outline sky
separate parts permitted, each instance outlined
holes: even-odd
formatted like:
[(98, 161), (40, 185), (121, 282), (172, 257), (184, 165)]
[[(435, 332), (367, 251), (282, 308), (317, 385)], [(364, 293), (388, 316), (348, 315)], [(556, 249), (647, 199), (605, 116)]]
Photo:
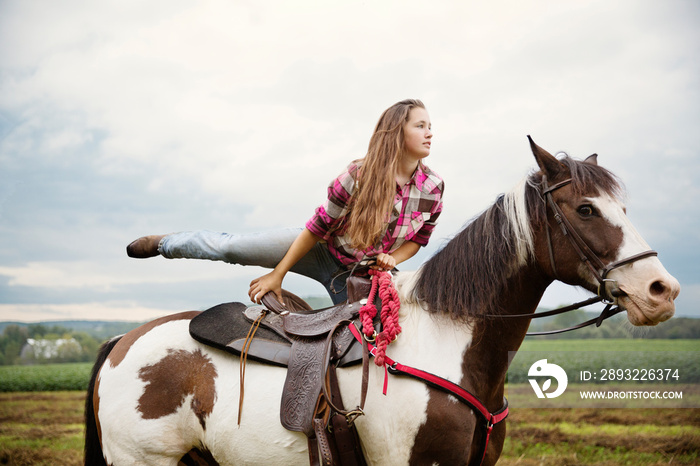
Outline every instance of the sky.
[[(446, 180), (444, 212), (429, 245), (400, 269), (414, 270), (465, 224), (535, 168), (526, 134), (552, 153), (563, 151), (578, 159), (598, 152), (599, 162), (622, 179), (627, 189), (627, 214), (665, 266), (682, 284), (676, 315), (700, 317), (700, 3), (695, 0), (436, 1), (151, 1), (0, 1), (0, 321), (93, 320), (145, 320), (182, 310), (205, 309), (225, 301), (247, 301), (248, 282), (266, 271), (210, 261), (127, 258), (125, 245), (142, 235), (196, 229), (241, 233), (303, 225), (324, 198), (327, 185), (350, 161), (364, 156), (375, 123), (383, 109), (404, 98), (420, 98), (429, 110), (434, 132), (432, 151), (426, 163)], [(551, 307), (587, 298), (585, 292), (555, 283), (540, 304)], [(321, 285), (290, 274), (283, 286), (301, 296), (324, 295)]]

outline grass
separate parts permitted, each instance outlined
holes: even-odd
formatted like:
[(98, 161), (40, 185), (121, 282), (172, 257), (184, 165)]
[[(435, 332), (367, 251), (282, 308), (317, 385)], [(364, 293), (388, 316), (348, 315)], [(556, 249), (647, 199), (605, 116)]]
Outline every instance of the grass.
[(82, 391), (19, 393), (0, 393), (0, 464), (15, 465), (82, 465), (82, 453), (84, 437), (83, 408), (86, 393)]
[[(524, 409), (513, 408), (507, 422), (508, 434), (499, 464), (507, 466), (611, 465), (690, 465), (700, 463), (700, 417), (697, 409)], [(83, 419), (82, 415), (85, 391), (53, 391), (29, 393), (0, 393), (0, 463), (17, 466), (34, 465), (82, 465)]]
[(520, 348), (520, 351), (573, 351), (577, 352), (598, 351), (700, 351), (700, 339), (680, 339), (676, 340), (664, 339), (550, 339), (538, 339), (526, 338)]
[(65, 363), (63, 364), (35, 365), (31, 366), (0, 366), (0, 392), (45, 391), (87, 390), (88, 383), (93, 363)]
[(700, 419), (697, 409), (610, 409), (606, 410), (594, 409), (513, 409), (508, 419), (508, 434), (499, 465), (582, 465), (586, 464), (605, 465), (633, 465), (698, 464), (700, 447)]
[[(514, 357), (508, 370), (508, 381), (514, 383), (527, 383), (528, 370), (533, 362), (545, 357), (548, 362), (558, 364), (566, 371), (570, 382), (580, 382), (579, 375), (582, 370), (589, 371), (597, 376), (594, 380), (590, 380), (588, 384), (603, 384), (612, 380), (609, 375), (605, 381), (604, 371), (612, 369), (638, 371), (632, 375), (648, 379), (642, 383), (639, 379), (635, 382), (641, 386), (653, 382), (658, 382), (657, 369), (671, 369), (670, 373), (663, 370), (664, 384), (700, 384), (700, 340), (583, 339), (579, 340), (526, 340), (517, 353), (513, 353)], [(612, 381), (619, 382), (613, 374)], [(654, 368), (653, 374), (647, 373)]]
[[(667, 385), (659, 384), (622, 384), (600, 385), (570, 383), (563, 394), (557, 398), (545, 399), (538, 399), (529, 383), (507, 383), (506, 388), (506, 396), (512, 408), (536, 408), (541, 409), (564, 408), (590, 408), (607, 409), (611, 408), (628, 409), (651, 408), (675, 408), (700, 409), (700, 384)], [(621, 391), (635, 392), (639, 391), (656, 392), (679, 392), (683, 395), (681, 399), (646, 399), (642, 398), (632, 399), (581, 399), (580, 391), (594, 392)]]

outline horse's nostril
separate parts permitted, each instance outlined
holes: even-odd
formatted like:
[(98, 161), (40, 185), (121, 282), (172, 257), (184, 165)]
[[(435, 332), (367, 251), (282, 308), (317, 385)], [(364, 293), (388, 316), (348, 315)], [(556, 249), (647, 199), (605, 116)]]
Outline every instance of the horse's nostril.
[(656, 281), (651, 284), (650, 288), (650, 292), (652, 296), (662, 296), (668, 292), (668, 287), (661, 281)]

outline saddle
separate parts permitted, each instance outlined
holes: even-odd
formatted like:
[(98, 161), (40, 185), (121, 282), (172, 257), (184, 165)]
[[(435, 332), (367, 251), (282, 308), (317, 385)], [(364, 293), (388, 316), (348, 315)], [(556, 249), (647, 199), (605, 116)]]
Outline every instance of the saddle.
[[(348, 328), (348, 324), (358, 318), (360, 309), (365, 302), (371, 287), (370, 279), (351, 277), (347, 280), (348, 300), (344, 303), (320, 310), (312, 310), (304, 300), (283, 289), (285, 307), (280, 304), (272, 292), (263, 297), (263, 306), (248, 307), (238, 302), (221, 304), (201, 313), (190, 322), (190, 334), (195, 340), (239, 356), (243, 367), (247, 358), (258, 361), (288, 368), (280, 406), (280, 419), (283, 426), (289, 430), (302, 432), (309, 438), (310, 464), (325, 464), (358, 465), (365, 464), (353, 422), (362, 411), (364, 396), (356, 410), (346, 411), (343, 406), (334, 368), (358, 364), (364, 360), (363, 393), (367, 378), (367, 355)], [(334, 434), (328, 437), (329, 429)]]

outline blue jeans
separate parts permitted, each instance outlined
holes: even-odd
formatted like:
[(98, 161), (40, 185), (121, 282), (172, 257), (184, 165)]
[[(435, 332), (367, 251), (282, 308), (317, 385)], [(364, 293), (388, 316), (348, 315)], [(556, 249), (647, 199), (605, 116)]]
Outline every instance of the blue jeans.
[[(259, 266), (273, 269), (282, 259), (295, 239), (301, 232), (302, 228), (289, 228), (258, 233), (237, 235), (200, 230), (175, 233), (166, 236), (161, 240), (158, 250), (164, 258), (182, 258), (216, 260), (234, 264)], [(345, 285), (347, 270), (339, 261), (332, 256), (324, 242), (317, 242), (313, 248), (292, 267), (291, 271), (318, 281), (325, 287), (334, 303), (340, 303), (347, 299)]]

